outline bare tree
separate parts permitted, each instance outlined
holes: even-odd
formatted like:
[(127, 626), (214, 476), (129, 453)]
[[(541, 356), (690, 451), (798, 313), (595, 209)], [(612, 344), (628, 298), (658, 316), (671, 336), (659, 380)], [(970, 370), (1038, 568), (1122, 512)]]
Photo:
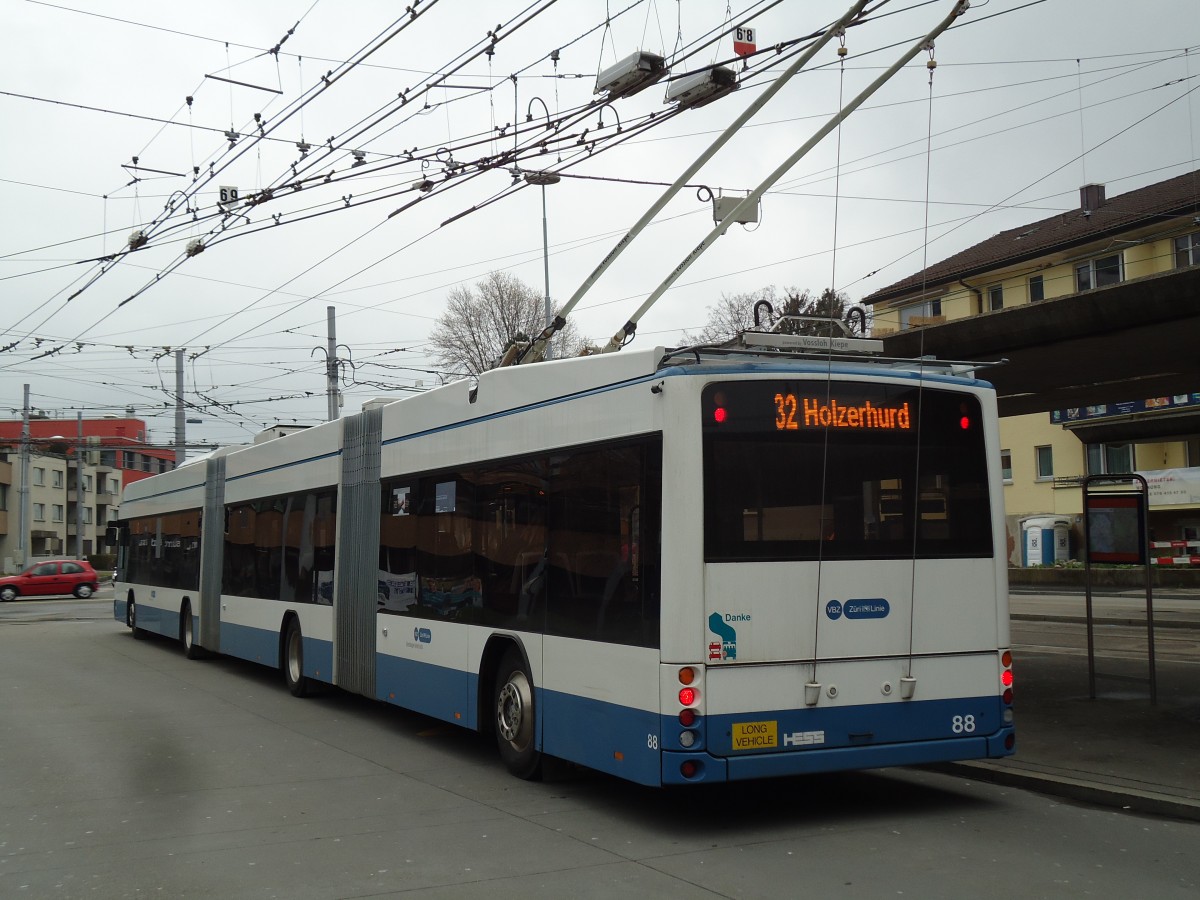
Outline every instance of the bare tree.
[(754, 291), (732, 295), (722, 294), (720, 302), (708, 307), (708, 322), (699, 332), (685, 332), (684, 340), (689, 343), (720, 343), (731, 339), (741, 332), (754, 327), (754, 304), (765, 300), (774, 307), (778, 302), (777, 291), (773, 285)]
[[(850, 302), (846, 294), (827, 288), (817, 295), (807, 289), (787, 288), (781, 293), (772, 285), (755, 291), (732, 295), (723, 295), (718, 303), (708, 308), (709, 318), (704, 328), (695, 333), (685, 332), (685, 341), (697, 343), (720, 343), (731, 339), (741, 332), (755, 327), (755, 310), (761, 302), (769, 305), (760, 309), (759, 326), (767, 330), (779, 323), (778, 329), (781, 333), (815, 335), (841, 334), (840, 329), (821, 322), (788, 321), (785, 317), (798, 316), (830, 317), (845, 321)], [(848, 323), (853, 334), (861, 332), (863, 323), (856, 317)]]
[[(540, 332), (544, 325), (544, 297), (538, 292), (508, 272), (494, 271), (472, 287), (459, 285), (449, 292), (446, 312), (437, 321), (430, 335), (436, 358), (444, 367), (476, 375), (495, 367), (506, 349), (515, 342), (523, 342)], [(590, 342), (580, 337), (572, 322), (568, 323), (554, 338), (555, 355), (576, 355)]]

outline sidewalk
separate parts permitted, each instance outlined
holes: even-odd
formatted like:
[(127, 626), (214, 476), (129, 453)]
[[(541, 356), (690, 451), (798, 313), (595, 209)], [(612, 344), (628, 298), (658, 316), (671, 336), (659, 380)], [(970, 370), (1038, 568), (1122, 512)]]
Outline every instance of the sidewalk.
[[(1144, 655), (1135, 659), (1097, 657), (1097, 700), (1089, 699), (1087, 654), (1065, 655), (1015, 647), (1017, 755), (1005, 759), (954, 764), (948, 767), (960, 776), (1016, 786), (1061, 797), (1138, 812), (1200, 821), (1200, 591), (1163, 591), (1170, 596), (1154, 597), (1156, 645), (1164, 649), (1167, 641), (1179, 641), (1186, 662), (1168, 662), (1160, 649), (1158, 667), (1158, 705), (1149, 704), (1148, 668)], [(1080, 594), (1012, 595), (1011, 615), (1014, 622), (1085, 622), (1085, 597)], [(1135, 625), (1145, 634), (1145, 596), (1139, 591), (1093, 596), (1093, 613), (1098, 635), (1111, 625)]]

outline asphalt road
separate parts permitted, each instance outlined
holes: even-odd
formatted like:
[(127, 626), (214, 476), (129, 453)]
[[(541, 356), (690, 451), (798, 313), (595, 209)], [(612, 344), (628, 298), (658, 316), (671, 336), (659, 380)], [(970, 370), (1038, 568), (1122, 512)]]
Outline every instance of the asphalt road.
[(1195, 857), (1200, 825), (1077, 806), (1031, 793), (924, 770), (886, 770), (687, 790), (648, 790), (581, 770), (565, 769), (539, 784), (509, 777), (488, 747), (468, 732), (331, 689), (305, 701), (290, 697), (276, 672), (229, 659), (187, 661), (174, 641), (136, 641), (112, 616), (107, 598), (0, 604), (0, 896), (5, 897), (590, 897), (954, 897), (997, 891), (1013, 896), (1195, 897), (1200, 886)]

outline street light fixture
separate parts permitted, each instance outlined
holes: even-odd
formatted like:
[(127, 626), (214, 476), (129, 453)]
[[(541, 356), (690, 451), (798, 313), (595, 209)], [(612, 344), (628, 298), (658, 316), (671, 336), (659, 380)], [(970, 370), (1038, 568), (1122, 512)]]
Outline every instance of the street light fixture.
[[(544, 307), (545, 326), (548, 330), (553, 325), (553, 313), (551, 305), (549, 282), (548, 253), (548, 235), (545, 186), (560, 183), (561, 176), (556, 173), (545, 170), (525, 172), (523, 177), (527, 184), (540, 186), (542, 190), (543, 226), (543, 249), (545, 286)], [(551, 355), (548, 350), (546, 357)]]

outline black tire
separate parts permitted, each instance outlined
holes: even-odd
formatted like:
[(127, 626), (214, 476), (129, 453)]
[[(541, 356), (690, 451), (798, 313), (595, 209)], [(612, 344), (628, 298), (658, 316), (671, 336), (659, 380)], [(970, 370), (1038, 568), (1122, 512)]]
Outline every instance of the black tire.
[(180, 638), (186, 658), (194, 660), (203, 657), (203, 651), (195, 642), (194, 624), (189, 602), (185, 602), (181, 610), (180, 619)]
[(310, 690), (310, 681), (303, 673), (303, 649), (302, 632), (297, 619), (293, 618), (288, 620), (283, 645), (283, 657), (281, 664), (285, 681), (291, 694), (296, 697), (302, 697), (307, 696)]
[(136, 604), (134, 599), (131, 595), (127, 603), (127, 612), (126, 619), (127, 625), (131, 628), (134, 639), (139, 640), (143, 640), (147, 637), (147, 633), (142, 629), (137, 626), (137, 617)]
[(496, 673), (493, 708), (494, 726), (499, 754), (509, 772), (523, 779), (531, 780), (540, 777), (542, 754), (536, 747), (536, 714), (534, 682), (520, 651), (513, 646), (504, 655)]
[(0, 601), (11, 601), (15, 599), (19, 596), (19, 591), (10, 586), (5, 586), (0, 589)]
[(81, 599), (86, 599), (92, 596), (94, 589), (92, 585), (88, 584), (78, 584), (74, 590), (74, 596)]

